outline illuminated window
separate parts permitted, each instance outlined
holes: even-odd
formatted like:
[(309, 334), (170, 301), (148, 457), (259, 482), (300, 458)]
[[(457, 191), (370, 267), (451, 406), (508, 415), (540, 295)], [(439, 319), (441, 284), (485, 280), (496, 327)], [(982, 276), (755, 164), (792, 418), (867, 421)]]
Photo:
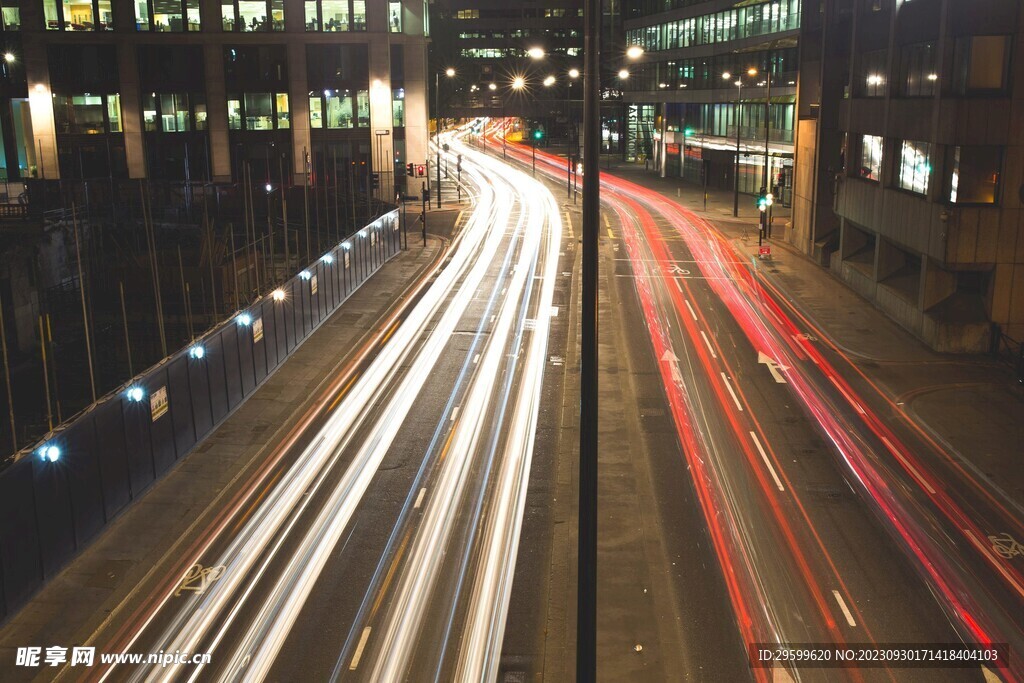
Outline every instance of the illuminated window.
[(957, 39), (954, 52), (954, 69), (955, 89), (958, 94), (997, 94), (1005, 91), (1008, 79), (1009, 36), (996, 35), (994, 36), (965, 36)]
[(864, 97), (882, 97), (886, 94), (887, 50), (882, 50), (866, 52), (861, 56), (859, 76), (857, 84), (857, 94)]
[(201, 27), (198, 0), (135, 0), (136, 31), (171, 32), (199, 31)]
[(393, 127), (405, 127), (405, 93), (404, 88), (393, 89), (392, 102), (392, 109)]
[(20, 9), (17, 0), (2, 0), (0, 3), (0, 11), (2, 11), (2, 28), (6, 31), (20, 31)]
[(400, 33), (402, 32), (402, 14), (403, 10), (401, 2), (389, 2), (389, 32)]
[[(305, 0), (305, 26), (307, 31), (341, 32), (350, 31), (366, 31), (366, 5), (365, 0)], [(391, 2), (389, 6), (389, 19), (391, 23), (390, 30), (394, 32), (401, 32), (401, 3)]]
[(932, 170), (931, 151), (931, 143), (905, 140), (901, 143), (899, 159), (897, 161), (897, 173), (896, 186), (901, 189), (924, 195), (928, 192)]
[[(290, 110), (288, 97), (286, 93), (278, 93), (261, 92), (257, 93), (245, 93), (239, 97), (228, 97), (228, 110), (229, 128), (234, 130), (265, 131), (290, 128)], [(204, 127), (205, 125), (205, 107), (204, 109)]]
[(320, 96), (311, 96), (309, 98), (310, 124), (311, 128), (315, 129), (319, 129), (323, 128), (322, 101)]
[(110, 0), (43, 0), (43, 7), (46, 30), (84, 31), (103, 30), (113, 30)]
[(86, 94), (77, 95), (52, 95), (55, 127), (58, 133), (77, 134), (101, 134), (107, 132), (121, 132), (120, 108), (118, 95)]
[(455, 17), (458, 19), (478, 19), (480, 15), (479, 10), (467, 10), (460, 10), (456, 11)]
[(366, 31), (366, 4), (365, 0), (352, 0), (352, 31)]
[(370, 127), (369, 113), (369, 90), (361, 90), (355, 91), (355, 96), (351, 90), (328, 90), (323, 91), (322, 95), (315, 93), (310, 93), (310, 128), (346, 129)]
[(1002, 148), (991, 146), (974, 146), (962, 147), (958, 146), (952, 149), (952, 173), (950, 179), (949, 201), (953, 203), (970, 204), (992, 204), (997, 202), (1002, 156)]
[(883, 149), (883, 140), (882, 136), (863, 135), (861, 139), (859, 165), (857, 172), (857, 177), (864, 179), (875, 181), (879, 181), (880, 177)]
[(934, 95), (938, 90), (938, 78), (937, 50), (934, 44), (928, 43), (922, 43), (902, 47), (900, 54), (900, 95), (907, 97), (928, 97)]
[(284, 31), (284, 17), (283, 0), (222, 0), (222, 27), (224, 31), (258, 32), (263, 31)]

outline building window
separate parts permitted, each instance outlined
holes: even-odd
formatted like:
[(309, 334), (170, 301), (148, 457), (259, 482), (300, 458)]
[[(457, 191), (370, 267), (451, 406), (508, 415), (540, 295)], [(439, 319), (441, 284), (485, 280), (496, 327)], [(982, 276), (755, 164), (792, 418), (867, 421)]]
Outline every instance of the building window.
[(957, 39), (954, 52), (954, 79), (955, 91), (959, 94), (998, 94), (1005, 91), (1008, 78), (1009, 36), (997, 35), (995, 36), (966, 36)]
[(897, 188), (923, 195), (927, 194), (932, 171), (931, 152), (931, 143), (905, 140), (901, 142), (900, 155), (897, 161)]
[(352, 90), (323, 90), (322, 96), (310, 92), (310, 128), (347, 129), (369, 127), (369, 95), (368, 90), (357, 90), (354, 97)]
[(240, 96), (229, 96), (227, 102), (229, 129), (236, 130), (259, 131), (265, 131), (290, 128), (290, 112), (287, 93), (246, 93)]
[(968, 204), (993, 204), (997, 202), (1002, 156), (1002, 148), (991, 146), (956, 146), (952, 153), (952, 172), (950, 183), (949, 201), (953, 203)]
[(863, 135), (861, 139), (857, 177), (877, 182), (880, 180), (881, 167), (883, 151), (883, 140), (882, 136)]
[(2, 29), (5, 31), (20, 31), (20, 9), (17, 0), (2, 0), (0, 3), (0, 11), (2, 11)]
[(43, 6), (44, 12), (44, 18), (47, 30), (81, 31), (104, 30), (112, 30), (112, 16), (110, 0), (44, 0)]
[(119, 95), (96, 95), (92, 94), (70, 95), (60, 95), (54, 94), (52, 99), (56, 132), (68, 134), (100, 134), (108, 132), (121, 132), (121, 122), (119, 100)]
[(477, 19), (481, 16), (479, 10), (470, 10), (457, 10), (455, 14), (455, 18), (460, 19)]
[(224, 31), (256, 32), (261, 31), (284, 31), (284, 13), (283, 0), (222, 0), (222, 22)]
[(198, 0), (135, 0), (136, 31), (172, 32), (199, 31), (201, 22), (200, 17)]
[(405, 93), (404, 88), (393, 89), (392, 104), (392, 111), (393, 127), (405, 127), (405, 111), (404, 107), (405, 101)]
[(937, 91), (938, 80), (936, 47), (931, 42), (904, 46), (901, 51), (901, 95), (907, 97), (926, 97), (934, 95)]
[(187, 132), (191, 130), (204, 130), (206, 126), (206, 112), (203, 94), (191, 94), (181, 93), (165, 94), (151, 93), (143, 96), (143, 129), (148, 132)]
[[(307, 31), (341, 32), (366, 30), (365, 7), (365, 0), (305, 0), (305, 26)], [(390, 11), (394, 12), (394, 6), (398, 5), (398, 30), (394, 28), (394, 18), (391, 19), (393, 32), (401, 30), (401, 4), (392, 2)]]
[(884, 97), (886, 92), (887, 51), (886, 49), (862, 53), (860, 64), (860, 74), (857, 82), (859, 95), (865, 97)]
[(395, 33), (402, 33), (402, 14), (403, 10), (401, 2), (390, 1), (389, 4), (389, 31)]

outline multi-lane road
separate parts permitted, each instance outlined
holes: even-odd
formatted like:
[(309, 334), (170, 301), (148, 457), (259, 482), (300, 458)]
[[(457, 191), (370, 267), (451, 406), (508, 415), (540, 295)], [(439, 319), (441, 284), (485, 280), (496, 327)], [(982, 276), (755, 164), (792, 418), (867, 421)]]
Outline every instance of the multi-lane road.
[[(827, 643), (839, 646), (908, 643), (1008, 643), (1012, 657), (1009, 670), (979, 665), (956, 669), (753, 669), (754, 678), (944, 680), (1016, 679), (1024, 674), (1024, 576), (994, 538), (1024, 538), (1024, 515), (1018, 504), (931, 437), (858, 369), (857, 365), (763, 275), (765, 264), (737, 247), (702, 216), (645, 187), (605, 174), (601, 179), (605, 244), (602, 263), (606, 287), (618, 290), (616, 299), (638, 309), (643, 328), (633, 327), (616, 353), (653, 353), (678, 439), (677, 454), (685, 463), (689, 481), (674, 484), (691, 490), (704, 522), (709, 551), (701, 557), (690, 528), (676, 537), (678, 555), (720, 567), (720, 618), (729, 619), (740, 637), (730, 644), (706, 642), (709, 624), (683, 616), (683, 649), (699, 654), (691, 672), (742, 668), (749, 644)], [(537, 152), (537, 169), (564, 184), (564, 159)], [(532, 163), (533, 151), (516, 148), (512, 155), (524, 166)], [(675, 589), (682, 595), (705, 589), (680, 581)]]
[[(329, 405), (322, 406), (289, 435), (250, 486), (241, 488), (181, 557), (171, 558), (87, 640), (99, 652), (209, 652), (209, 665), (96, 666), (87, 674), (90, 681), (305, 680), (492, 680), (497, 676), (532, 471), (544, 471), (545, 448), (536, 443), (546, 372), (564, 369), (549, 362), (550, 327), (558, 321), (556, 299), (563, 227), (559, 209), (542, 183), (465, 147), (453, 135), (450, 155), (462, 154), (462, 190), (474, 198), (444, 256), (384, 332), (356, 354)], [(68, 667), (57, 678), (77, 680), (82, 670)]]

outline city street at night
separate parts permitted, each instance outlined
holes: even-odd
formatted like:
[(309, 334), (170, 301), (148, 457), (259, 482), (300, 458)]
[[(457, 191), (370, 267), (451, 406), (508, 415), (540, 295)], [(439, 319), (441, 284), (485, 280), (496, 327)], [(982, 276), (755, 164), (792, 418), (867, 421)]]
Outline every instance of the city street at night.
[(4, 0), (0, 20), (0, 444), (0, 683), (347, 681), (476, 682), (1024, 682), (1024, 138), (1024, 7), (1019, 0), (556, 0), (511, 4), (488, 0), (172, 0), (145, 2)]

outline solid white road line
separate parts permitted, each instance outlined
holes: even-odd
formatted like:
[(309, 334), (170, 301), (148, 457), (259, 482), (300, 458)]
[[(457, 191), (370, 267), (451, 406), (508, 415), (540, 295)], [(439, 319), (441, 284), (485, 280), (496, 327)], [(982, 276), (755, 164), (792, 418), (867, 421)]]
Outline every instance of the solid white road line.
[(476, 364), (478, 363), (480, 358), (480, 353), (476, 354), (473, 360), (473, 363)]
[(709, 339), (706, 334), (702, 329), (700, 333), (707, 347), (713, 358), (717, 358), (717, 354), (710, 343)]
[(354, 672), (357, 668), (372, 628), (368, 626), (364, 628), (362, 633), (356, 650), (351, 661), (349, 670)]
[(459, 406), (454, 406), (450, 420), (451, 421), (455, 421), (459, 410)]
[(675, 284), (675, 285), (680, 292), (683, 292), (683, 290), (681, 282), (678, 278), (673, 280)]
[(727, 377), (723, 371), (720, 374), (736, 406), (739, 411), (743, 411), (743, 407), (739, 401), (737, 395), (733, 389)]
[(853, 617), (843, 598), (837, 590), (833, 590), (832, 593), (840, 608), (848, 624), (852, 627), (856, 627), (856, 622)]
[(776, 471), (772, 465), (754, 430), (749, 432), (749, 433), (766, 466), (768, 469), (779, 491), (785, 491), (784, 487)]
[(414, 509), (419, 509), (421, 506), (427, 489), (425, 487), (420, 490), (418, 495), (414, 504)]

